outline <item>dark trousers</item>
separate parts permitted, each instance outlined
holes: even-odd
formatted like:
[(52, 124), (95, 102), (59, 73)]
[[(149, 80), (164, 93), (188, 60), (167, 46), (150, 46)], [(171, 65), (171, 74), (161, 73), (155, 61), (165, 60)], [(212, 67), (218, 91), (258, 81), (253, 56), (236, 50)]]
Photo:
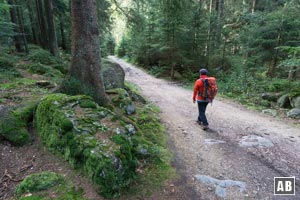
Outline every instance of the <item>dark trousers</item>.
[(198, 100), (197, 104), (198, 102), (198, 109), (199, 113), (198, 120), (199, 121), (203, 123), (203, 125), (208, 125), (208, 123), (205, 112), (206, 112), (206, 108), (209, 102), (199, 102)]

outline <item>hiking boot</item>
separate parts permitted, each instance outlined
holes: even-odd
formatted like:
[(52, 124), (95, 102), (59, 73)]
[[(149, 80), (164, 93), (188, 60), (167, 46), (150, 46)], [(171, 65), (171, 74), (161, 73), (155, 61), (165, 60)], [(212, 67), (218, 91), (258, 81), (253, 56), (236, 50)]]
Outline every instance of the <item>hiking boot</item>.
[(198, 120), (197, 120), (197, 123), (200, 125), (204, 124), (200, 121)]
[(209, 126), (207, 125), (203, 125), (202, 128), (204, 130), (208, 130), (209, 128)]

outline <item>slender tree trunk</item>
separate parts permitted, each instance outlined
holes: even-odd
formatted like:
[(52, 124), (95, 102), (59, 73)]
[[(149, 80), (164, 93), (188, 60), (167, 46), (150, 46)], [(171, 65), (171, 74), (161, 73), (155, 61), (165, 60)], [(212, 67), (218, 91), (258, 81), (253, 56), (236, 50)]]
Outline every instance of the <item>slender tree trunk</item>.
[(59, 53), (57, 44), (57, 40), (55, 28), (53, 13), (53, 9), (52, 0), (45, 0), (45, 10), (47, 18), (48, 29), (48, 33), (49, 37), (48, 44), (51, 54), (55, 56), (55, 57), (59, 57)]
[(40, 45), (40, 42), (39, 42), (37, 30), (36, 23), (34, 16), (34, 15), (31, 3), (33, 2), (31, 0), (27, 0), (27, 8), (29, 12), (29, 16), (31, 27), (33, 42), (35, 44)]
[(66, 45), (66, 41), (64, 29), (64, 22), (62, 16), (62, 14), (60, 14), (59, 17), (60, 23), (60, 27), (61, 41), (61, 46), (63, 50), (66, 50), (67, 49)]
[(252, 3), (252, 12), (253, 14), (256, 10), (257, 0), (253, 0)]
[(20, 29), (22, 37), (21, 35), (21, 37), (23, 41), (23, 43), (25, 50), (25, 51), (27, 55), (29, 51), (28, 48), (27, 40), (25, 31), (24, 27), (23, 16), (22, 7), (19, 5), (17, 9), (17, 13), (19, 24)]
[(43, 8), (43, 4), (42, 0), (36, 0), (36, 4), (38, 16), (38, 18), (40, 30), (41, 35), (40, 36), (42, 48), (47, 49), (48, 49), (48, 37), (47, 35), (46, 24), (44, 16)]
[(218, 10), (217, 25), (216, 41), (216, 47), (218, 48), (220, 47), (221, 39), (222, 28), (223, 22), (223, 12), (224, 4), (224, 0), (218, 0), (219, 4), (218, 2)]
[[(67, 78), (61, 86), (61, 90), (66, 93), (70, 93), (69, 89), (74, 91), (74, 87), (77, 87), (76, 93), (89, 95), (93, 97), (95, 101), (101, 105), (108, 104), (108, 99), (106, 95), (101, 74), (101, 61), (100, 54), (99, 33), (99, 29), (97, 13), (96, 6), (96, 0), (83, 1), (81, 0), (71, 0), (72, 26), (72, 54), (71, 65), (69, 73)], [(67, 84), (71, 82), (76, 83), (76, 85), (72, 84)], [(66, 85), (69, 85), (69, 88), (66, 88)]]
[(19, 24), (18, 26), (17, 18), (16, 9), (15, 5), (16, 7), (14, 0), (8, 0), (8, 4), (12, 7), (10, 7), (10, 12), (11, 22), (15, 24), (14, 33), (15, 31), (14, 35), (15, 47), (17, 52), (21, 52), (23, 51), (22, 48), (21, 44), (22, 39), (20, 35)]
[(209, 64), (210, 54), (211, 37), (211, 33), (212, 23), (211, 25), (212, 10), (213, 0), (210, 0), (209, 9), (209, 22), (207, 34), (207, 40), (205, 49), (205, 51), (206, 49), (205, 54), (207, 58), (207, 62), (205, 67), (207, 68)]

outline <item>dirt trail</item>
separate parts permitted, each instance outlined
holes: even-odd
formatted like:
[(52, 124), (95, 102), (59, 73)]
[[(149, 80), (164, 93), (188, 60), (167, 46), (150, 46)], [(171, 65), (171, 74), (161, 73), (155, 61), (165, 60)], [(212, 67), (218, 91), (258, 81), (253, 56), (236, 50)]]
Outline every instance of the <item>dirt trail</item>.
[[(212, 106), (208, 105), (207, 114), (211, 129), (203, 132), (196, 122), (197, 116), (197, 105), (192, 103), (192, 92), (172, 83), (152, 77), (141, 70), (121, 60), (111, 56), (110, 59), (118, 63), (124, 68), (126, 75), (126, 80), (132, 82), (140, 87), (142, 94), (161, 109), (161, 116), (163, 121), (166, 126), (177, 162), (182, 164), (179, 170), (187, 180), (187, 184), (191, 185), (201, 199), (300, 199), (300, 167), (299, 163), (300, 159), (300, 129), (299, 124), (270, 117), (257, 112), (248, 110), (237, 104), (218, 98), (214, 102)], [(283, 176), (296, 176), (296, 196), (273, 196), (273, 178)]]

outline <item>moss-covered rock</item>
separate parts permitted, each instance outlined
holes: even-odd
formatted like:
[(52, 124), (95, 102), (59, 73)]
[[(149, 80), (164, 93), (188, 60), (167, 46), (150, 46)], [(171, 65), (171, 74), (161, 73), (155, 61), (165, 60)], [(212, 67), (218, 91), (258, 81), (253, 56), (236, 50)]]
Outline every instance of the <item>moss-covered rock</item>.
[(24, 113), (19, 109), (15, 110), (17, 109), (10, 107), (1, 107), (0, 110), (0, 132), (1, 136), (10, 142), (15, 145), (22, 145), (26, 144), (29, 140), (29, 133), (27, 129), (27, 119), (30, 117), (26, 114)]
[[(113, 197), (118, 196), (131, 185), (132, 181), (136, 179), (137, 175), (136, 169), (138, 168), (139, 160), (143, 160), (143, 165), (153, 163), (166, 166), (167, 152), (163, 146), (165, 140), (163, 134), (163, 129), (157, 116), (158, 110), (152, 106), (144, 106), (138, 109), (138, 112), (132, 120), (109, 110), (98, 105), (88, 96), (70, 96), (63, 94), (53, 94), (43, 97), (36, 110), (35, 120), (35, 124), (38, 133), (41, 137), (44, 144), (51, 150), (64, 157), (74, 167), (83, 171), (92, 181), (98, 185), (100, 193), (107, 197)], [(121, 89), (111, 95), (115, 97), (114, 100), (118, 107), (132, 101), (125, 90)], [(119, 96), (120, 92), (123, 96)]]
[(291, 107), (290, 104), (289, 94), (286, 94), (282, 96), (277, 100), (277, 105), (282, 108), (289, 108)]
[(57, 185), (64, 182), (64, 178), (60, 175), (53, 172), (41, 172), (43, 173), (36, 174), (32, 174), (26, 177), (21, 183), (17, 185), (16, 190), (16, 194), (22, 194), (28, 192), (35, 192), (49, 189), (49, 188)]
[(15, 192), (16, 196), (10, 200), (47, 200), (51, 199), (60, 200), (86, 200), (83, 197), (83, 190), (80, 188), (76, 189), (73, 183), (67, 178), (59, 174), (52, 172), (44, 171), (44, 172), (32, 174), (27, 176), (23, 181), (16, 186)]
[(135, 111), (135, 106), (128, 92), (124, 89), (120, 88), (115, 88), (117, 89), (113, 89), (106, 91), (106, 92), (111, 95), (111, 99), (115, 106), (120, 108), (123, 109), (124, 112), (129, 115), (133, 114)]
[(118, 64), (105, 59), (102, 60), (103, 64), (102, 69), (103, 75), (103, 79), (104, 85), (106, 90), (117, 88), (124, 88), (125, 73), (121, 66)]
[[(124, 136), (117, 136), (109, 137), (113, 133), (112, 128), (105, 126), (102, 121), (107, 121), (115, 115), (112, 112), (95, 104), (90, 97), (84, 96), (69, 96), (62, 94), (52, 94), (43, 98), (37, 108), (35, 122), (38, 131), (44, 143), (52, 150), (64, 156), (74, 167), (82, 169), (95, 183), (99, 184), (101, 193), (107, 196), (115, 196), (120, 194), (122, 188), (128, 186), (135, 173), (135, 159), (132, 154), (133, 146), (129, 137), (121, 139), (116, 139)], [(114, 124), (108, 123), (112, 126), (122, 126), (117, 121)], [(110, 141), (98, 139), (102, 137), (107, 138)]]

